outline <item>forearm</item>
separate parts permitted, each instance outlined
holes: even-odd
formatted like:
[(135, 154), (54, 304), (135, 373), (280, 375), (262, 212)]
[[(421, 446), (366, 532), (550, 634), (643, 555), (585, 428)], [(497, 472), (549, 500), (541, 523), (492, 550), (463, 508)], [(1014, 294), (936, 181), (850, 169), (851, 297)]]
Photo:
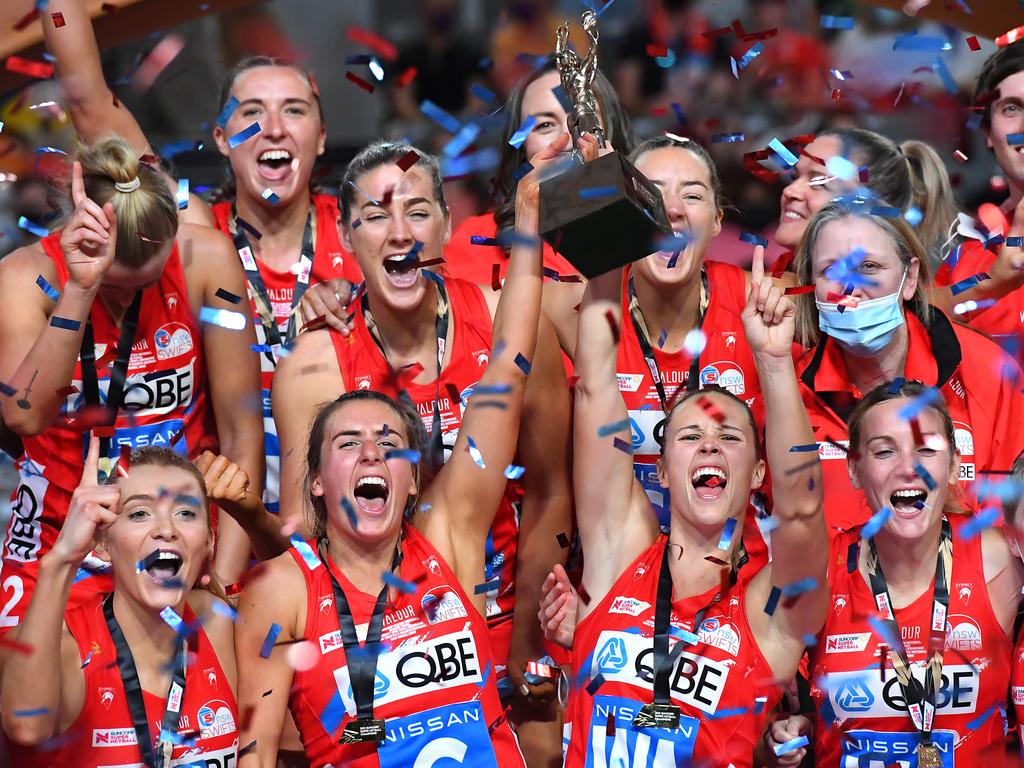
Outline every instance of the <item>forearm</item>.
[[(262, 496), (262, 481), (265, 473), (262, 430), (242, 430), (233, 423), (221, 443), (221, 452), (246, 472), (250, 480), (248, 492), (255, 494), (258, 498)], [(228, 584), (235, 584), (246, 571), (252, 546), (248, 535), (236, 521), (227, 515), (221, 515), (220, 520), (215, 565), (218, 577)]]
[[(539, 241), (535, 244), (516, 244), (511, 248), (510, 262), (493, 323), (493, 343), (496, 347), (500, 344), (505, 345), (506, 352), (498, 356), (492, 355), (491, 364), (496, 362), (506, 370), (498, 374), (507, 382), (511, 373), (512, 380), (521, 384), (525, 381), (526, 373), (514, 361), (518, 353), (528, 360), (533, 359), (537, 341), (542, 291), (541, 246)], [(517, 232), (528, 237), (536, 237), (538, 230), (536, 214), (517, 215), (516, 222)]]
[[(59, 413), (62, 400), (59, 392), (70, 383), (79, 354), (85, 327), (95, 296), (93, 292), (80, 290), (69, 283), (65, 287), (51, 315), (51, 320), (43, 327), (36, 340), (7, 383), (18, 392), (18, 397), (9, 397), (1, 399), (3, 419), (12, 430), (22, 436), (40, 434)], [(29, 402), (29, 408), (22, 407), (25, 401)]]
[(290, 545), (289, 538), (282, 534), (282, 523), (281, 519), (268, 512), (261, 501), (257, 509), (246, 512), (242, 511), (238, 512), (228, 507), (222, 507), (242, 529), (247, 538), (252, 550), (260, 561), (269, 560), (285, 552)]
[[(0, 680), (0, 711), (2, 711), (5, 731), (20, 743), (38, 743), (53, 736), (58, 723), (62, 693), (61, 640), (65, 610), (77, 567), (66, 563), (60, 563), (45, 555), (40, 562), (38, 580), (34, 594), (18, 630), (17, 641), (31, 648), (32, 652), (9, 660), (5, 665)], [(26, 710), (43, 711), (39, 716), (19, 717), (17, 713)]]
[(621, 289), (622, 271), (618, 269), (594, 278), (588, 282), (579, 313), (575, 360), (575, 371), (579, 378), (578, 388), (587, 396), (599, 390), (610, 390), (614, 387), (617, 396), (616, 369), (619, 335), (622, 319), (622, 311), (619, 293)]

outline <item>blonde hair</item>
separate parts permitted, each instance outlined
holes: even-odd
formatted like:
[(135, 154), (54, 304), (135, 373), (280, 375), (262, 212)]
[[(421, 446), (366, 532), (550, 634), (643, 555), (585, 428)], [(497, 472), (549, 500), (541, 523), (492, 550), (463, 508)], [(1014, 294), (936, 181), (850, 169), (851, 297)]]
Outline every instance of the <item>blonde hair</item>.
[[(825, 226), (833, 222), (856, 217), (867, 219), (886, 233), (893, 244), (903, 264), (907, 267), (915, 257), (919, 261), (919, 270), (915, 295), (908, 308), (927, 326), (931, 323), (932, 309), (927, 299), (927, 287), (931, 282), (931, 269), (925, 250), (913, 229), (902, 217), (890, 217), (850, 211), (844, 204), (832, 202), (818, 211), (808, 224), (799, 244), (794, 260), (794, 266), (800, 285), (814, 286), (815, 281), (813, 271), (813, 254)], [(805, 347), (815, 347), (819, 338), (818, 316), (814, 292), (796, 296), (796, 340)]]
[(140, 268), (163, 250), (176, 236), (178, 225), (177, 204), (165, 178), (158, 169), (140, 161), (133, 149), (124, 139), (112, 136), (79, 150), (77, 159), (81, 163), (85, 190), (88, 197), (102, 207), (108, 202), (112, 204), (116, 216), (117, 240), (115, 255), (116, 262), (131, 269)]

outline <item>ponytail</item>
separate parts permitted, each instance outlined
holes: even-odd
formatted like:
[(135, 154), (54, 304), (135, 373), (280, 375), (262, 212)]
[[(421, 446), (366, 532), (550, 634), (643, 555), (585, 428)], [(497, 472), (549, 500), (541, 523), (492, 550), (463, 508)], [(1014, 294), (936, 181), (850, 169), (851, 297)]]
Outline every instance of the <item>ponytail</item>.
[(165, 250), (165, 246), (175, 238), (178, 226), (178, 214), (176, 201), (170, 190), (166, 179), (158, 169), (140, 161), (129, 144), (119, 137), (108, 137), (91, 146), (80, 149), (77, 158), (82, 167), (84, 185), (87, 196), (102, 207), (108, 202), (112, 204), (116, 218), (117, 239), (115, 255), (115, 262), (131, 269), (138, 269)]
[(937, 267), (940, 250), (951, 222), (957, 218), (957, 208), (948, 173), (938, 153), (927, 143), (915, 140), (902, 142), (900, 148), (906, 157), (910, 167), (914, 205), (922, 213), (922, 218), (916, 229), (918, 237), (925, 247), (933, 268)]

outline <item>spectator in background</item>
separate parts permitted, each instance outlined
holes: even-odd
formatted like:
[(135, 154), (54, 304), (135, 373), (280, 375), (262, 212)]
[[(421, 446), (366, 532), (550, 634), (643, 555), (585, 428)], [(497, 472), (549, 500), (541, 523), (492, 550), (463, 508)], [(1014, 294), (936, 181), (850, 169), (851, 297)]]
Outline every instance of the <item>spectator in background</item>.
[(390, 92), (392, 106), (399, 119), (412, 121), (423, 120), (419, 107), (423, 100), (429, 100), (450, 113), (458, 114), (466, 108), (472, 84), (481, 77), (484, 52), (474, 41), (458, 31), (458, 0), (419, 0), (422, 35), (400, 48), (394, 71), (399, 75), (413, 66), (418, 72), (407, 86), (392, 87)]

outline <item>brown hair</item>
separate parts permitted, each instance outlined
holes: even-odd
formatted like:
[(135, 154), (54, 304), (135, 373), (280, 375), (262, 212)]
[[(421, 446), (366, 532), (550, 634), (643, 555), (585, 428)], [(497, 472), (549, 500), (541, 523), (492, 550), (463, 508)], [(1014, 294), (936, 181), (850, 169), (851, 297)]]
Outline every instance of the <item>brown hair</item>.
[(660, 440), (661, 457), (665, 457), (666, 443), (665, 435), (668, 431), (668, 427), (677, 411), (686, 403), (693, 399), (712, 394), (720, 395), (740, 406), (743, 412), (747, 423), (751, 430), (754, 439), (756, 458), (760, 459), (764, 458), (764, 449), (761, 434), (751, 410), (747, 403), (728, 390), (718, 385), (709, 385), (697, 390), (687, 390), (681, 394), (673, 405), (665, 420), (665, 428)]
[[(321, 471), (322, 449), (329, 420), (339, 409), (352, 402), (371, 401), (382, 403), (392, 409), (399, 417), (408, 436), (409, 448), (420, 452), (421, 456), (426, 457), (427, 437), (425, 426), (412, 403), (393, 399), (375, 390), (354, 390), (345, 393), (332, 402), (324, 404), (319, 408), (310, 429), (306, 452), (307, 468), (304, 484), (305, 493), (312, 507), (312, 531), (314, 540), (325, 536), (328, 516), (328, 509), (323, 497), (314, 495), (311, 490), (314, 475)], [(416, 468), (418, 494), (407, 502), (406, 515), (415, 509), (419, 490), (424, 484), (423, 469), (425, 465), (422, 461)]]
[[(853, 211), (846, 205), (835, 201), (826, 205), (816, 213), (808, 224), (798, 246), (794, 261), (794, 269), (801, 285), (814, 285), (813, 254), (825, 226), (833, 222), (848, 218), (858, 217), (867, 219), (884, 231), (893, 243), (903, 264), (908, 266), (913, 258), (917, 258), (919, 263), (918, 283), (914, 299), (909, 304), (909, 308), (926, 326), (931, 323), (932, 309), (927, 300), (927, 288), (931, 280), (931, 268), (924, 249), (911, 226), (901, 217), (891, 217)], [(816, 346), (819, 336), (818, 315), (813, 292), (796, 296), (796, 340), (805, 347)]]
[(713, 198), (716, 210), (721, 211), (724, 207), (721, 179), (716, 164), (704, 146), (688, 137), (683, 141), (664, 135), (657, 135), (643, 140), (637, 144), (629, 154), (629, 159), (634, 165), (642, 155), (648, 152), (666, 148), (675, 148), (688, 151), (702, 161), (708, 170), (712, 188)]
[[(81, 164), (86, 195), (100, 206), (111, 203), (116, 216), (117, 238), (114, 261), (128, 268), (137, 269), (145, 265), (175, 239), (178, 227), (177, 203), (168, 186), (167, 179), (154, 167), (140, 161), (131, 147), (125, 140), (112, 136), (79, 150), (77, 159)], [(136, 185), (131, 191), (120, 191), (116, 185)]]

